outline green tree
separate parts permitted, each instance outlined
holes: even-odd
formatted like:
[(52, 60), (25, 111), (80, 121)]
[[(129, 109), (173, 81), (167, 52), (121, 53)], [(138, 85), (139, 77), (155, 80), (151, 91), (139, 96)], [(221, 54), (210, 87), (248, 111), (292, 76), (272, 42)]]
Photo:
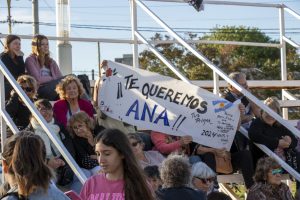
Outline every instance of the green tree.
[[(217, 61), (221, 69), (227, 73), (243, 70), (249, 72), (250, 78), (257, 79), (280, 79), (280, 50), (276, 48), (229, 45), (203, 44), (198, 44), (193, 46), (205, 56), (212, 61)], [(180, 45), (176, 44), (160, 44), (155, 47), (176, 66), (183, 73), (191, 80), (208, 80), (212, 79), (212, 71), (200, 60)], [(212, 29), (210, 33), (197, 38), (200, 40), (240, 41), (249, 42), (274, 43), (278, 43), (278, 41), (272, 39), (257, 28), (253, 28), (241, 26), (225, 26)], [(140, 55), (140, 64), (142, 68), (169, 76), (176, 77), (153, 53), (148, 50), (144, 50)], [(295, 48), (287, 44), (287, 64), (289, 73), (292, 74), (300, 68), (300, 60)], [(151, 40), (168, 40), (170, 37), (159, 35), (161, 34), (156, 34)], [(190, 34), (188, 39), (196, 39), (197, 35)]]
[[(139, 61), (141, 69), (146, 69), (153, 72), (159, 73), (163, 75), (170, 76), (176, 78), (176, 75), (155, 55), (149, 50), (144, 50), (144, 51), (140, 53)], [(172, 64), (176, 66), (181, 64), (183, 60), (182, 58), (185, 51), (183, 48), (178, 45), (174, 44), (159, 44), (155, 46), (157, 50), (167, 58)], [(154, 41), (157, 41), (168, 40), (171, 38), (167, 36), (163, 36), (157, 33), (153, 38), (150, 38)], [(179, 71), (183, 72), (181, 67)]]

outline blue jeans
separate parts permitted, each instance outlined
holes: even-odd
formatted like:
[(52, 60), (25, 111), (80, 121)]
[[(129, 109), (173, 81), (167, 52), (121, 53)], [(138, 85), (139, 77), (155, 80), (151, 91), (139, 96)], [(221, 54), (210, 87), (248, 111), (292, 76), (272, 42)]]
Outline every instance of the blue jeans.
[(193, 155), (189, 157), (189, 163), (192, 165), (198, 162), (201, 162), (202, 161), (200, 157), (196, 155)]
[[(69, 188), (70, 186), (70, 190), (72, 190), (76, 192), (78, 194), (79, 194), (83, 185), (75, 174), (74, 173), (74, 177), (72, 183), (70, 183)], [(87, 178), (88, 178), (98, 173), (100, 169), (100, 166), (98, 166), (96, 167), (91, 169), (87, 169), (81, 168), (81, 169)]]

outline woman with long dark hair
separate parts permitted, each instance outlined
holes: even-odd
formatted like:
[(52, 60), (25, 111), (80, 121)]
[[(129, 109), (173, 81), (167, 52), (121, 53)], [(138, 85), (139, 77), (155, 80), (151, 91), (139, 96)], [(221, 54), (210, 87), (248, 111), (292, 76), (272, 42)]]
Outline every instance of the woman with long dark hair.
[(153, 198), (152, 194), (146, 182), (146, 180), (138, 163), (131, 149), (129, 141), (125, 134), (116, 129), (106, 129), (99, 134), (96, 138), (96, 142), (95, 149), (99, 164), (103, 172), (88, 179), (84, 185), (80, 195), (82, 199), (97, 199), (101, 198), (110, 200), (114, 198), (122, 200), (152, 200)]
[[(4, 51), (0, 54), (0, 58), (1, 60), (5, 65), (15, 79), (17, 80), (19, 76), (25, 74), (25, 65), (23, 57), (24, 53), (21, 50), (21, 38), (16, 35), (7, 35), (5, 39), (4, 47)], [(5, 78), (5, 99), (7, 100), (9, 97), (12, 87), (9, 82)]]

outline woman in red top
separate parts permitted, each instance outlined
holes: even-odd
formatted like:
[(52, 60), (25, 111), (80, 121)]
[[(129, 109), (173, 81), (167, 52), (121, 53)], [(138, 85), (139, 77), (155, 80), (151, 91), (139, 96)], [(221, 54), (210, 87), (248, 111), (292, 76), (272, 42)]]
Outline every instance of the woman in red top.
[(77, 77), (73, 75), (67, 75), (56, 87), (56, 92), (59, 94), (60, 98), (54, 105), (53, 107), (54, 115), (55, 120), (60, 124), (66, 126), (68, 121), (72, 115), (81, 111), (87, 112), (86, 113), (93, 119), (94, 109), (90, 101), (81, 98), (84, 93), (83, 85)]

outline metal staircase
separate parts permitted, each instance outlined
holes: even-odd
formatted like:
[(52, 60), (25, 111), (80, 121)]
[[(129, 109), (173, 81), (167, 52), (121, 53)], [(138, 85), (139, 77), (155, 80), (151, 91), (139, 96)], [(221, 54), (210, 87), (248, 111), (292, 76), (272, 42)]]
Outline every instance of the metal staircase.
[[(190, 41), (186, 41), (174, 31), (153, 12), (140, 0), (130, 0), (131, 10), (132, 38), (128, 40), (99, 38), (101, 39), (87, 38), (63, 38), (63, 40), (88, 42), (117, 43), (123, 43), (132, 44), (133, 50), (133, 66), (138, 68), (138, 44), (146, 44), (150, 50), (159, 58), (182, 80), (188, 83), (197, 85), (201, 87), (209, 87), (213, 86), (215, 94), (219, 94), (219, 88), (228, 83), (232, 85), (252, 101), (286, 127), (298, 137), (300, 138), (300, 132), (294, 127), (294, 123), (289, 122), (287, 109), (285, 109), (283, 118), (266, 106), (257, 98), (237, 83), (229, 78), (228, 76), (208, 59), (190, 45)], [(176, 42), (181, 44), (213, 70), (214, 74), (213, 85), (211, 82), (195, 81), (191, 82), (154, 47), (154, 43), (148, 40), (138, 31), (137, 20), (138, 19), (137, 12), (138, 7), (146, 13), (172, 36), (177, 41), (161, 41), (161, 43), (168, 42)], [(288, 13), (300, 21), (300, 15), (283, 4), (249, 3), (242, 2), (220, 1), (221, 0), (212, 1), (206, 0), (203, 4), (231, 6), (266, 7), (280, 10), (279, 11), (280, 37), (280, 43), (276, 44), (249, 42), (225, 41), (200, 41), (204, 43), (240, 45), (280, 48), (281, 56), (281, 81), (268, 81), (269, 86), (291, 86), (296, 84), (300, 86), (300, 81), (287, 81), (286, 53), (286, 43), (290, 44), (296, 48), (300, 48), (300, 44), (285, 36), (285, 13)], [(4, 78), (5, 76), (35, 117), (45, 130), (51, 140), (55, 145), (71, 167), (82, 183), (86, 180), (86, 177), (55, 134), (51, 133), (47, 124), (43, 118), (9, 72), (4, 64), (0, 60), (0, 95), (1, 135), (2, 149), (6, 138), (6, 126), (8, 125), (15, 134), (18, 130), (5, 109), (4, 84)], [(264, 145), (258, 145), (266, 154), (276, 159), (281, 165), (285, 169), (296, 179), (300, 181), (300, 174), (294, 170)], [(282, 107), (300, 106), (300, 101), (286, 90), (282, 89)], [(143, 0), (146, 1), (163, 2), (186, 3), (185, 0)], [(265, 81), (255, 82), (249, 81), (249, 86), (254, 85), (266, 85)], [(248, 133), (246, 130), (242, 128), (240, 130), (246, 137)], [(61, 40), (62, 38), (50, 37), (48, 39)], [(219, 81), (219, 76), (223, 78), (226, 81)], [(21, 38), (31, 38), (31, 36), (21, 36)], [(0, 36), (6, 36), (1, 34)]]
[[(164, 22), (140, 0), (131, 0), (131, 2), (132, 39), (134, 40), (133, 48), (134, 58), (134, 66), (138, 68), (138, 59), (137, 55), (138, 49), (138, 41), (141, 41), (148, 46), (149, 49), (182, 80), (188, 83), (192, 83), (188, 79), (181, 74), (177, 68), (173, 65), (162, 55), (155, 48), (150, 42), (148, 42), (138, 30), (137, 23), (137, 16), (136, 7), (138, 6), (171, 35), (178, 43), (182, 45), (213, 70), (214, 76), (214, 93), (219, 95), (219, 76), (223, 78), (225, 81), (233, 86), (253, 102), (287, 128), (295, 135), (299, 138), (300, 136), (300, 132), (295, 128), (293, 124), (287, 121), (288, 113), (286, 108), (283, 109), (283, 115), (284, 119), (265, 105), (258, 99), (237, 83), (229, 78), (227, 75), (203, 55), (190, 45)], [(204, 4), (212, 4), (232, 6), (244, 6), (263, 7), (267, 7), (279, 9), (280, 38), (280, 42), (279, 46), (281, 54), (281, 81), (287, 81), (286, 52), (286, 42), (299, 49), (299, 44), (285, 36), (285, 28), (284, 13), (285, 11), (300, 20), (300, 15), (283, 4), (274, 4), (252, 3), (221, 1), (204, 1)], [(297, 180), (300, 181), (300, 174), (292, 168), (274, 153), (264, 145), (257, 144), (258, 147), (271, 157), (275, 158), (278, 163)], [(300, 102), (283, 88), (282, 93), (282, 104), (286, 103), (286, 100)], [(232, 194), (227, 186), (222, 184), (221, 189), (228, 194), (234, 199), (238, 198), (233, 194)], [(149, 0), (147, 1), (172, 2), (186, 2), (183, 0)], [(248, 132), (241, 126), (240, 130), (248, 139)], [(242, 45), (247, 45), (259, 46), (251, 42), (246, 42)], [(218, 41), (218, 43), (222, 43), (222, 41)], [(295, 106), (300, 106), (299, 104)]]

